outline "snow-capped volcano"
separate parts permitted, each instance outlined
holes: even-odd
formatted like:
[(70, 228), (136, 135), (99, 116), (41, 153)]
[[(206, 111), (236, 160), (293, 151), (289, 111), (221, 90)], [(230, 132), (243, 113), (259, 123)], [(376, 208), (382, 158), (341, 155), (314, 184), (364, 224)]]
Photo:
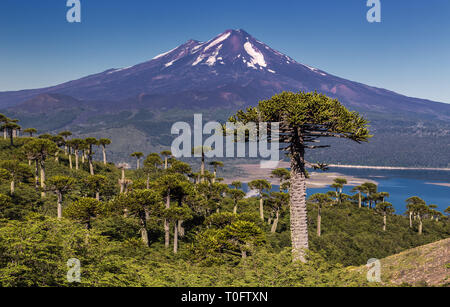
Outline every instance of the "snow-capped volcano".
[[(152, 60), (169, 61), (163, 65), (168, 68), (181, 59), (188, 57), (188, 63), (193, 66), (204, 65), (210, 66), (225, 65), (236, 65), (245, 68), (264, 71), (272, 73), (277, 73), (270, 66), (287, 65), (295, 63), (293, 59), (274, 50), (263, 43), (255, 39), (243, 30), (229, 30), (206, 42), (190, 41), (183, 45), (170, 51), (157, 56)], [(317, 69), (310, 68), (312, 71)]]
[(259, 100), (268, 98), (282, 91), (318, 91), (341, 100), (345, 104), (358, 111), (405, 112), (424, 113), (446, 119), (450, 118), (448, 106), (403, 96), (389, 91), (346, 80), (305, 64), (300, 63), (290, 57), (279, 52), (253, 37), (243, 30), (228, 30), (205, 42), (191, 40), (146, 62), (130, 67), (109, 70), (77, 80), (68, 82), (57, 86), (42, 89), (0, 93), (0, 108), (14, 106), (41, 94), (50, 93), (72, 97), (79, 101), (95, 103), (121, 109), (150, 108), (206, 108), (217, 107), (233, 109), (247, 105), (255, 105)]

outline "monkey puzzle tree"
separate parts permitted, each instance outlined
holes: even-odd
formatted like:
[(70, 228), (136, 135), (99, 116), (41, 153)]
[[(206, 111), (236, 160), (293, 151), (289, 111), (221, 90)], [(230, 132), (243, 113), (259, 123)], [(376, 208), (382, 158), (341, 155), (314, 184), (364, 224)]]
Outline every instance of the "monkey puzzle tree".
[(47, 139), (35, 139), (23, 145), (24, 151), (35, 160), (39, 163), (40, 167), (40, 176), (42, 192), (41, 193), (42, 197), (45, 197), (45, 161), (49, 155), (53, 155), (58, 149), (55, 143)]
[(178, 251), (178, 247), (179, 227), (179, 221), (183, 221), (188, 220), (192, 218), (192, 213), (191, 209), (185, 206), (181, 207), (173, 207), (164, 209), (164, 213), (163, 214), (168, 223), (172, 222), (174, 224), (173, 247), (173, 251), (175, 255)]
[(93, 146), (97, 145), (99, 144), (97, 139), (92, 137), (89, 137), (84, 140), (85, 145), (86, 145), (88, 161), (89, 165), (90, 173), (92, 175), (94, 175), (93, 158), (94, 153), (93, 150)]
[(243, 199), (245, 197), (246, 193), (241, 190), (237, 189), (228, 189), (227, 192), (228, 196), (229, 195), (233, 201), (234, 206), (233, 207), (233, 213), (236, 214), (237, 214), (238, 205), (239, 201)]
[(270, 183), (267, 180), (261, 179), (257, 180), (254, 180), (248, 183), (249, 188), (255, 190), (259, 191), (258, 192), (260, 215), (261, 220), (264, 221), (264, 212), (263, 201), (264, 203), (263, 197), (263, 193), (265, 190), (270, 191), (272, 187)]
[(383, 216), (383, 231), (386, 231), (387, 220), (387, 216), (395, 212), (395, 209), (394, 209), (392, 204), (388, 202), (382, 202), (376, 204), (375, 211)]
[(200, 179), (199, 181), (201, 182), (204, 182), (205, 169), (205, 154), (213, 149), (207, 146), (197, 146), (199, 147), (194, 147), (192, 150), (192, 155), (193, 153), (195, 157), (201, 156), (201, 160)]
[(14, 137), (14, 133), (16, 130), (20, 130), (21, 128), (22, 127), (17, 124), (17, 120), (6, 119), (0, 127), (2, 130), (7, 132), (9, 136), (10, 140), (10, 145), (13, 146), (14, 146), (14, 140), (13, 142)]
[(164, 169), (167, 169), (168, 167), (168, 158), (172, 156), (172, 152), (168, 150), (160, 152), (162, 157), (163, 155), (164, 159)]
[(33, 134), (37, 133), (37, 129), (33, 128), (28, 128), (26, 129), (22, 132), (27, 133), (31, 136), (29, 137), (33, 137)]
[(67, 146), (68, 139), (71, 135), (72, 137), (72, 132), (68, 131), (63, 131), (58, 134), (58, 135), (62, 136), (64, 138), (65, 144), (64, 148), (65, 152), (65, 155), (69, 154), (68, 153), (68, 144)]
[(342, 201), (341, 197), (344, 185), (347, 184), (347, 180), (344, 178), (336, 178), (335, 177), (334, 182), (331, 186), (331, 187), (336, 189), (337, 199), (338, 204), (340, 204)]
[(415, 196), (411, 197), (406, 200), (406, 206), (407, 210), (406, 212), (409, 216), (409, 225), (411, 229), (413, 227), (412, 220), (414, 215), (415, 217), (416, 213), (416, 208), (426, 205), (425, 201), (419, 197)]
[(372, 208), (372, 202), (373, 204), (375, 194), (377, 194), (378, 188), (376, 184), (368, 182), (365, 183), (361, 185), (364, 189), (367, 196), (367, 200), (369, 201), (369, 208)]
[(85, 225), (86, 229), (91, 229), (91, 220), (97, 216), (101, 211), (101, 202), (93, 198), (80, 198), (80, 199), (68, 205), (65, 211), (65, 216), (72, 219), (76, 220)]
[(99, 201), (100, 201), (100, 193), (101, 189), (105, 186), (107, 182), (107, 178), (105, 176), (99, 175), (91, 175), (85, 179), (85, 182), (89, 190), (90, 190), (95, 194), (95, 198)]
[(7, 176), (10, 181), (10, 194), (13, 195), (15, 191), (15, 186), (16, 182), (22, 180), (22, 179), (32, 177), (32, 173), (29, 166), (20, 162), (16, 160), (5, 160), (0, 162), (0, 168), (6, 170), (7, 172)]
[(130, 155), (130, 156), (136, 158), (136, 164), (137, 162), (136, 166), (139, 171), (140, 168), (140, 162), (141, 158), (145, 155), (141, 152), (135, 152)]
[[(173, 174), (170, 173), (165, 175), (158, 178), (157, 183), (161, 190), (161, 196), (166, 198), (165, 206), (166, 210), (170, 208), (171, 198), (178, 187), (180, 183), (186, 180), (183, 175), (177, 173)], [(165, 247), (168, 248), (170, 243), (170, 235), (169, 222), (166, 218), (164, 221), (165, 239)]]
[(152, 190), (141, 190), (137, 189), (139, 190), (134, 190), (127, 194), (123, 194), (118, 196), (114, 201), (122, 210), (126, 209), (129, 215), (134, 216), (138, 218), (140, 223), (140, 230), (142, 242), (147, 246), (149, 246), (149, 242), (147, 224), (147, 216), (152, 215), (161, 215), (163, 209), (162, 198), (160, 194), (156, 191)]
[(111, 144), (111, 140), (106, 138), (101, 138), (98, 142), (101, 147), (102, 147), (103, 163), (105, 165), (107, 165), (106, 148), (106, 146)]
[(290, 178), (290, 173), (287, 169), (281, 168), (280, 168), (273, 170), (271, 173), (271, 177), (273, 178), (277, 178), (279, 181), (280, 189), (279, 187), (281, 193), (283, 189), (283, 183), (287, 182)]
[(57, 215), (58, 219), (62, 219), (62, 207), (63, 197), (74, 188), (76, 182), (75, 179), (69, 177), (61, 176), (54, 176), (49, 179), (48, 182), (46, 189), (53, 192), (57, 195)]
[(322, 232), (321, 231), (322, 210), (323, 206), (331, 205), (333, 201), (332, 200), (329, 195), (325, 194), (318, 193), (313, 195), (308, 199), (310, 203), (316, 206), (318, 211), (317, 218), (317, 236), (320, 237)]
[(60, 149), (61, 146), (65, 145), (65, 142), (63, 137), (59, 135), (54, 135), (56, 136), (51, 136), (50, 140), (54, 142), (56, 145), (58, 149), (55, 153), (55, 162), (59, 162), (59, 154), (61, 150)]
[(75, 169), (78, 170), (79, 170), (79, 151), (82, 146), (83, 142), (83, 140), (76, 138), (77, 139), (73, 139), (68, 142), (69, 145), (73, 150), (75, 157)]
[(410, 215), (410, 225), (412, 228), (412, 223), (411, 216), (413, 215), (417, 218), (419, 223), (418, 232), (419, 235), (422, 235), (423, 231), (423, 217), (428, 214), (429, 214), (430, 210), (425, 201), (419, 197), (415, 196), (414, 196), (412, 197), (411, 197), (406, 200), (408, 212)]
[(3, 130), (3, 137), (6, 141), (7, 136), (7, 132), (6, 128), (3, 127), (3, 124), (7, 122), (8, 122), (8, 117), (3, 114), (0, 113), (0, 129)]
[(360, 185), (361, 186), (356, 186), (350, 191), (353, 193), (358, 193), (358, 208), (361, 208), (362, 206), (362, 193), (365, 193), (366, 189)]
[(156, 173), (161, 165), (162, 165), (162, 161), (159, 155), (155, 153), (153, 153), (148, 155), (144, 161), (144, 171), (147, 176), (146, 187), (148, 190), (150, 187), (150, 177), (152, 173)]
[(213, 178), (212, 182), (215, 183), (215, 181), (217, 177), (217, 170), (219, 167), (223, 167), (224, 165), (224, 163), (219, 161), (213, 161), (208, 164), (213, 167), (214, 170), (213, 175), (214, 175)]
[[(294, 260), (305, 261), (304, 253), (308, 248), (307, 211), (306, 206), (306, 170), (305, 153), (306, 149), (311, 149), (329, 147), (329, 145), (321, 146), (316, 144), (320, 138), (326, 137), (345, 138), (359, 143), (368, 141), (370, 137), (368, 129), (368, 122), (357, 113), (348, 111), (339, 101), (317, 93), (297, 93), (283, 92), (265, 101), (261, 101), (257, 107), (248, 108), (246, 112), (240, 111), (229, 121), (245, 123), (256, 122), (280, 123), (280, 129), (279, 142), (284, 144), (283, 148), (289, 155), (291, 162), (290, 196), (291, 220), (291, 237)], [(268, 141), (271, 141), (271, 130), (267, 131)]]
[(230, 251), (234, 250), (239, 253), (243, 259), (247, 257), (249, 252), (251, 252), (255, 247), (264, 243), (265, 239), (264, 232), (255, 224), (253, 222), (238, 220), (230, 225), (226, 226), (221, 232), (226, 248)]
[(280, 192), (273, 192), (269, 195), (271, 196), (269, 204), (271, 205), (275, 213), (275, 217), (272, 225), (271, 232), (275, 233), (277, 229), (280, 215), (280, 211), (285, 207), (289, 205), (289, 195), (288, 193)]

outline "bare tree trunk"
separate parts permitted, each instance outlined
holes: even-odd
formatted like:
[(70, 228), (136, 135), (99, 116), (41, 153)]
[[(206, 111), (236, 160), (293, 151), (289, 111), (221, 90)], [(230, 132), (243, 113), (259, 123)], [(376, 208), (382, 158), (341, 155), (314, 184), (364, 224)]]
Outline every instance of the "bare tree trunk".
[(387, 217), (386, 213), (384, 213), (383, 218), (383, 231), (386, 231)]
[(36, 158), (35, 163), (35, 187), (37, 191), (39, 188), (39, 174), (38, 161)]
[[(170, 236), (169, 223), (167, 219), (164, 219), (165, 240), (165, 247), (168, 248), (169, 248), (170, 242)], [(166, 200), (166, 209), (169, 209), (170, 207), (170, 191), (169, 189), (168, 194)]]
[(150, 174), (147, 174), (146, 187), (146, 189), (149, 189), (150, 187)]
[(274, 233), (276, 232), (279, 219), (279, 209), (277, 209), (276, 214), (276, 216), (272, 225), (271, 232)]
[(43, 197), (47, 196), (46, 195), (45, 190), (46, 187), (45, 182), (45, 163), (42, 159), (42, 161), (40, 161), (40, 170), (41, 178), (40, 182), (42, 190), (41, 195)]
[(183, 226), (182, 225), (184, 221), (183, 220), (179, 220), (178, 223), (178, 229), (179, 235), (182, 239), (185, 235), (185, 230)]
[(146, 218), (145, 211), (141, 211), (143, 212), (140, 212), (140, 216), (141, 232), (141, 238), (143, 243), (147, 246), (149, 246), (148, 234)]
[(291, 177), (290, 181), (291, 185), (290, 192), (290, 216), (292, 248), (293, 260), (296, 261), (306, 262), (305, 253), (309, 246), (308, 241), (307, 215), (306, 198), (306, 188), (305, 163), (304, 156), (305, 150), (303, 144), (303, 140), (301, 135), (301, 131), (297, 130), (294, 138), (294, 142), (291, 146)]
[(203, 147), (202, 149), (202, 153), (201, 168), (201, 173), (200, 171), (201, 178), (201, 182), (203, 183), (205, 179), (204, 180), (205, 168), (205, 156), (203, 151)]
[(13, 195), (15, 191), (15, 182), (13, 179), (10, 184), (10, 191), (11, 195)]
[(62, 194), (59, 192), (57, 192), (57, 218), (60, 219), (62, 218)]
[(168, 158), (166, 155), (165, 160), (165, 169), (169, 168), (168, 167)]
[(93, 177), (94, 173), (94, 169), (93, 165), (92, 156), (89, 156), (89, 161), (90, 175), (92, 175)]
[(68, 146), (66, 145), (64, 147), (64, 151), (66, 157), (68, 154)]
[(409, 227), (412, 228), (412, 212), (409, 212)]
[(178, 250), (178, 224), (179, 223), (175, 222), (174, 225), (174, 254), (176, 254)]
[(100, 195), (99, 191), (96, 191), (96, 200), (99, 201), (100, 201)]
[(358, 203), (360, 209), (362, 206), (362, 199), (361, 192), (359, 192), (358, 195)]
[(73, 169), (72, 156), (71, 152), (70, 154), (69, 152), (69, 164), (71, 171)]
[(102, 147), (103, 161), (104, 165), (107, 165), (106, 152), (106, 150), (105, 145), (102, 145)]
[(318, 208), (317, 224), (317, 236), (320, 237), (321, 235), (321, 207)]
[(78, 170), (79, 170), (79, 161), (78, 150), (75, 150), (75, 169)]
[(237, 214), (237, 208), (238, 210), (237, 205), (237, 204), (236, 202), (233, 209), (233, 213), (236, 214)]
[(260, 193), (260, 209), (259, 207), (260, 213), (260, 217), (263, 222), (264, 220), (264, 213), (263, 202), (262, 191)]
[(419, 224), (419, 229), (418, 234), (421, 235), (422, 235), (423, 231), (423, 227), (422, 218), (419, 214), (418, 216)]

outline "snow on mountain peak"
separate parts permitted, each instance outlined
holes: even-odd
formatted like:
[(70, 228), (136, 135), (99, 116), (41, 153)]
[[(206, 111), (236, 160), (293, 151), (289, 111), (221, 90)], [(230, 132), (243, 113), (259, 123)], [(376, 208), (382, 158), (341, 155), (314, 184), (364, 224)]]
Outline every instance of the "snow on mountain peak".
[(219, 44), (224, 41), (229, 37), (230, 37), (231, 33), (232, 32), (226, 32), (218, 37), (218, 38), (213, 41), (206, 47), (204, 49), (205, 52), (214, 46)]
[(244, 48), (251, 58), (251, 61), (246, 64), (256, 69), (256, 65), (258, 65), (262, 67), (267, 67), (267, 63), (265, 62), (264, 55), (260, 52), (254, 48), (254, 47), (251, 43), (247, 41), (244, 45)]
[(162, 65), (162, 69), (170, 68), (175, 69), (182, 66), (175, 65), (188, 65), (192, 67), (199, 66), (215, 67), (217, 65), (228, 65), (240, 69), (244, 68), (257, 71), (266, 72), (273, 74), (284, 71), (288, 65), (301, 65), (313, 72), (321, 76), (328, 76), (320, 70), (297, 62), (291, 58), (271, 48), (262, 42), (256, 39), (243, 30), (228, 30), (205, 42), (201, 42), (194, 40), (190, 40), (184, 44), (167, 52), (160, 54), (152, 59), (160, 61), (157, 65)]

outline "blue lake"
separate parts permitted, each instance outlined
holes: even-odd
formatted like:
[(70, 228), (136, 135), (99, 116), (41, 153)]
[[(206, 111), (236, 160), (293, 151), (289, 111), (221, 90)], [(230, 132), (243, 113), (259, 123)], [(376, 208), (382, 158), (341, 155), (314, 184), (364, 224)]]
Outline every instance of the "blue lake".
[[(384, 170), (362, 169), (340, 168), (330, 168), (329, 172), (339, 173), (364, 179), (369, 179), (377, 182), (379, 191), (390, 193), (390, 197), (386, 200), (392, 203), (396, 210), (396, 214), (401, 214), (406, 210), (405, 205), (405, 200), (412, 196), (418, 196), (425, 200), (429, 204), (436, 204), (442, 213), (450, 204), (450, 187), (434, 185), (429, 183), (450, 183), (450, 171), (418, 170)], [(324, 193), (334, 189), (330, 188), (311, 188), (307, 190), (308, 196), (317, 193)], [(345, 186), (344, 193), (351, 195), (352, 186)], [(274, 190), (278, 190), (278, 187), (274, 186)], [(247, 185), (244, 190), (248, 190)]]

